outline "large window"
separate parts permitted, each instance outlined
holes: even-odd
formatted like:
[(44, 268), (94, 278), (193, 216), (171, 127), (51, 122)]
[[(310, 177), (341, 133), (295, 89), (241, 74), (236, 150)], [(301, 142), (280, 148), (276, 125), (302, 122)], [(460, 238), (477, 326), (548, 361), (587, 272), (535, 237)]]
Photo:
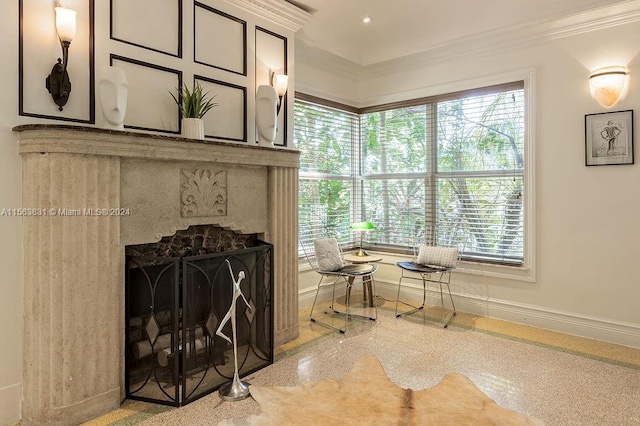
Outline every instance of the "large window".
[[(523, 81), (509, 84), (412, 101), (391, 106), (382, 106), (364, 109), (357, 115), (299, 101), (296, 105), (296, 145), (302, 152), (300, 226), (316, 217), (319, 225), (325, 225), (349, 239), (348, 224), (354, 220), (370, 220), (376, 224), (376, 231), (368, 234), (369, 243), (382, 249), (402, 248), (412, 245), (428, 225), (436, 229), (464, 229), (467, 235), (464, 258), (484, 262), (521, 265), (524, 259), (524, 178), (525, 174), (524, 145), (524, 98)], [(333, 125), (318, 123), (319, 110), (332, 119), (322, 121)], [(311, 122), (316, 130), (312, 138), (307, 138)]]

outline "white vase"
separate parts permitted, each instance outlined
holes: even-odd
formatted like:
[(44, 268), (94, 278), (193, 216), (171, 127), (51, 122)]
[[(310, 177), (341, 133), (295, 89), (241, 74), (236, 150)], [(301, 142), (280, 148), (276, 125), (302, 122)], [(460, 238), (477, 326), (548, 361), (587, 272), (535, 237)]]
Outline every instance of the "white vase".
[(182, 131), (181, 133), (183, 137), (193, 139), (204, 140), (204, 124), (202, 119), (196, 118), (183, 118), (181, 123)]

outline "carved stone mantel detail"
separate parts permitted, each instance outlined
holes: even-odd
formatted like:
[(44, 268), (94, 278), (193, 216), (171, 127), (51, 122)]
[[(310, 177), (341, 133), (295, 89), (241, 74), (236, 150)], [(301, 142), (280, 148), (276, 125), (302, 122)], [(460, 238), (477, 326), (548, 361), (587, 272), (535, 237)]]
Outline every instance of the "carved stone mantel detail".
[(182, 218), (197, 217), (226, 216), (227, 212), (227, 171), (218, 171), (197, 169), (192, 171), (183, 169), (181, 178), (182, 180), (181, 205), (182, 204), (181, 214)]

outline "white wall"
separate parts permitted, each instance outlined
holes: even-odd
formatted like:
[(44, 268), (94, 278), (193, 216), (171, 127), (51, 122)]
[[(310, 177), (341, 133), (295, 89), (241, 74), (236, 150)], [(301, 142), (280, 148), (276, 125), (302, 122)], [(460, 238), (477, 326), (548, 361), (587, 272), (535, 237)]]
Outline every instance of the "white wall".
[[(0, 353), (0, 425), (9, 424), (20, 418), (20, 404), (22, 373), (22, 345), (21, 341), (22, 297), (21, 266), (22, 259), (21, 220), (15, 217), (0, 216), (0, 234), (2, 238), (0, 245), (0, 269), (2, 273), (0, 283), (0, 334), (2, 338), (2, 347)], [(0, 78), (6, 83), (3, 100), (0, 104), (0, 210), (21, 207), (21, 164), (18, 152), (17, 140), (10, 128), (17, 124), (18, 98), (18, 69), (16, 65), (18, 56), (18, 2), (8, 2), (5, 16), (11, 17), (3, 20), (4, 36), (0, 40), (0, 47), (5, 54), (7, 59), (0, 66)]]
[[(637, 264), (640, 259), (640, 222), (637, 215), (640, 210), (640, 154), (636, 153), (636, 165), (585, 167), (584, 115), (606, 111), (589, 95), (588, 78), (591, 70), (608, 65), (627, 65), (630, 70), (630, 89), (626, 98), (613, 107), (612, 111), (636, 109), (635, 149), (639, 150), (638, 131), (640, 61), (636, 57), (640, 49), (640, 23), (635, 22), (558, 39), (480, 55), (468, 54), (429, 64), (404, 62), (394, 70), (393, 64), (383, 64), (359, 70), (357, 96), (350, 104), (365, 106), (434, 94), (438, 87), (466, 88), (470, 81), (480, 81), (489, 76), (528, 69), (534, 70), (535, 157), (537, 267), (535, 282), (530, 282), (459, 273), (453, 278), (462, 310), (640, 347), (640, 291)], [(299, 64), (298, 84), (318, 93), (333, 94), (334, 100), (344, 98), (344, 91), (333, 91), (335, 76), (321, 78), (318, 72), (307, 72), (314, 64)], [(379, 291), (394, 296), (399, 272), (392, 262), (397, 259), (389, 255), (378, 273)], [(306, 302), (317, 280), (313, 274), (302, 273), (300, 279), (301, 299)], [(414, 290), (410, 296), (417, 297), (418, 292)], [(310, 56), (302, 53), (299, 60)]]

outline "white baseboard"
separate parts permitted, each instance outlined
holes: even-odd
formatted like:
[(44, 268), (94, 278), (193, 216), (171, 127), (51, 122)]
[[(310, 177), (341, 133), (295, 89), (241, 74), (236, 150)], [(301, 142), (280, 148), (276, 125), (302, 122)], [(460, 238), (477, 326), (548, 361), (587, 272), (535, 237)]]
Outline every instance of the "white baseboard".
[[(578, 336), (640, 349), (640, 326), (636, 324), (620, 322), (568, 312), (550, 309), (538, 306), (491, 298), (482, 298), (473, 295), (457, 293), (452, 291), (457, 310), (468, 313), (565, 333)], [(421, 284), (408, 283), (403, 285), (400, 298), (411, 303), (421, 303), (423, 295)], [(376, 278), (376, 293), (390, 300), (396, 300), (398, 286), (397, 281), (391, 282)], [(299, 294), (300, 307), (311, 306), (317, 288), (302, 289)], [(432, 287), (428, 295), (429, 300), (434, 300), (438, 296)]]
[(311, 307), (317, 291), (317, 287), (303, 289), (299, 291), (299, 308), (307, 307)]
[(21, 383), (17, 383), (0, 389), (0, 426), (6, 426), (13, 425), (19, 422), (21, 418)]

